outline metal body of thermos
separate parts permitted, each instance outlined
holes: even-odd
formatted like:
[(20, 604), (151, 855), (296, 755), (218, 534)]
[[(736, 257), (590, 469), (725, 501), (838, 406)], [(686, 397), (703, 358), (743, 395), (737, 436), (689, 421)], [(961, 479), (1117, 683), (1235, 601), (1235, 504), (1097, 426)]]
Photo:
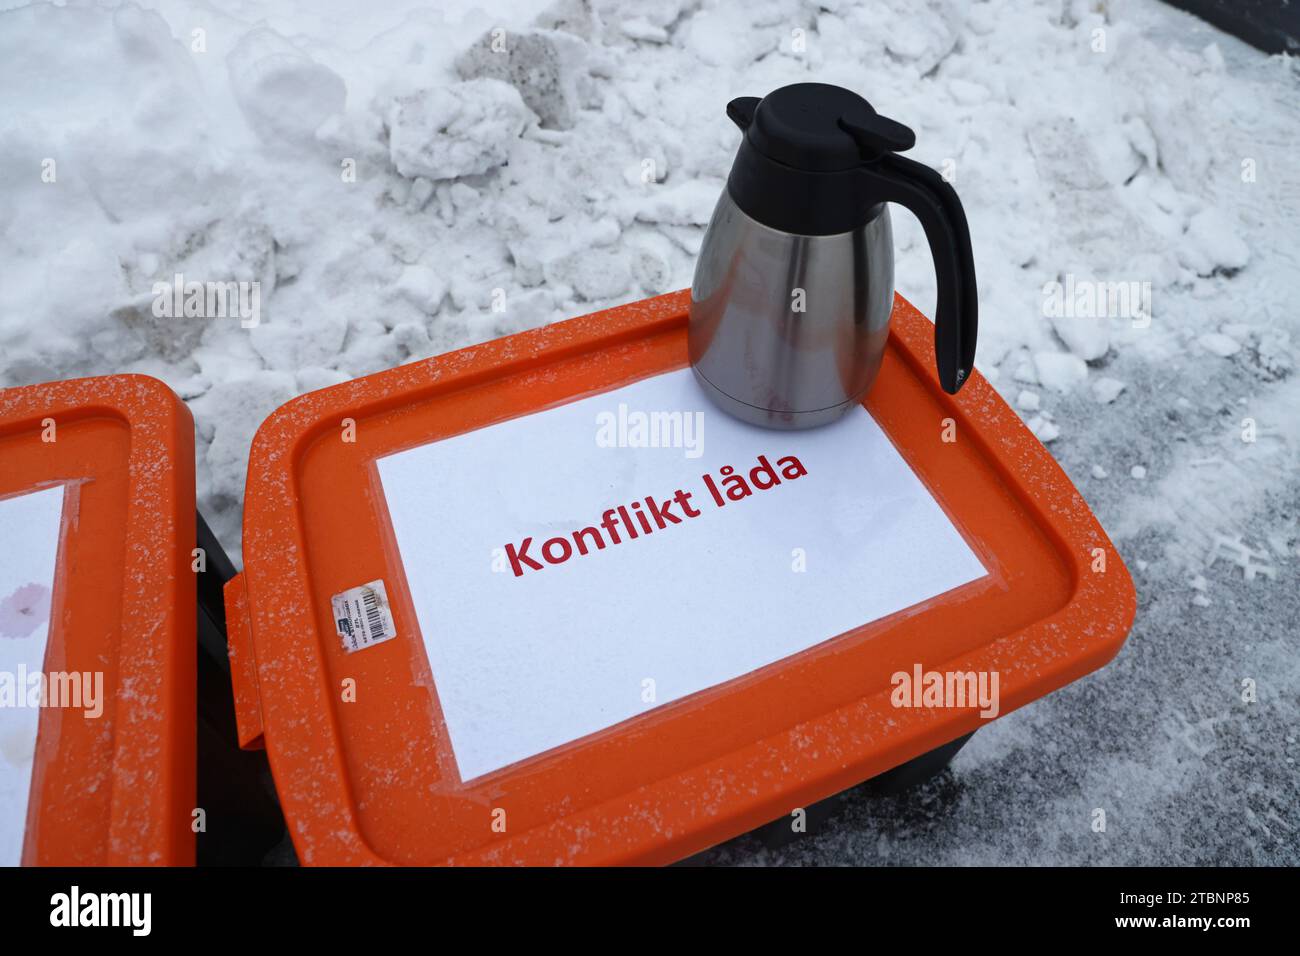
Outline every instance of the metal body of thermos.
[(825, 236), (795, 235), (767, 227), (744, 214), (725, 190), (718, 201), (698, 263), (692, 290), (690, 342), (692, 368), (715, 402), (737, 417), (755, 424), (790, 428), (810, 427), (834, 420), (868, 391), (880, 366), (888, 333), (894, 290), (893, 246), (889, 212), (882, 204), (872, 218), (847, 233)]

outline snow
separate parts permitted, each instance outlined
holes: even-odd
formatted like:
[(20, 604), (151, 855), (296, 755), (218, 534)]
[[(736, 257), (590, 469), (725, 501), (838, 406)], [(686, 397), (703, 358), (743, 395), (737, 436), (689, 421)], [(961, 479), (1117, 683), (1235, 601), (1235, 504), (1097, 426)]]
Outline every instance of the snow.
[(1199, 212), (1191, 218), (1188, 224), (1184, 242), (1180, 247), (1179, 253), (1182, 261), (1200, 275), (1209, 275), (1218, 270), (1236, 270), (1244, 267), (1250, 259), (1250, 249), (1238, 235), (1232, 222), (1222, 210), (1216, 207), (1210, 207)]
[(1109, 404), (1115, 401), (1124, 390), (1125, 384), (1120, 380), (1106, 376), (1098, 376), (1091, 382), (1091, 391), (1096, 401), (1101, 404)]
[(265, 27), (251, 30), (241, 38), (226, 58), (233, 95), (249, 126), (267, 144), (273, 147), (282, 142), (310, 145), (316, 130), (330, 118), (343, 112), (346, 100), (346, 85), (336, 73), (301, 53), (287, 39)]
[(1038, 393), (1028, 389), (1021, 389), (1018, 394), (1015, 401), (1015, 406), (1020, 409), (1026, 411), (1037, 411), (1040, 407), (1041, 401)]
[[(881, 803), (856, 794), (833, 829), (775, 854), (745, 844), (716, 851), (713, 860), (828, 862), (1295, 862), (1300, 842), (1293, 728), (1300, 717), (1300, 664), (1288, 625), (1300, 612), (1297, 564), (1300, 433), (1295, 355), (1299, 332), (1300, 72), (1154, 0), (761, 0), (676, 0), (651, 6), (630, 0), (355, 4), (334, 0), (217, 5), (201, 0), (23, 6), (4, 0), (0, 14), (0, 385), (134, 370), (163, 378), (196, 415), (200, 507), (237, 561), (247, 447), (260, 420), (295, 394), (486, 339), (690, 284), (700, 239), (738, 142), (725, 102), (805, 79), (850, 86), (917, 131), (916, 159), (949, 171), (970, 219), (980, 291), (979, 367), (1048, 445), (1110, 531), (1134, 575), (1141, 608), (1128, 646), (1108, 668), (981, 730), (942, 779), (916, 794)], [(186, 280), (260, 282), (262, 321), (157, 318), (151, 309), (153, 282)], [(896, 287), (928, 313), (936, 300), (932, 263), (918, 222), (895, 209)], [(1085, 289), (1130, 282), (1148, 289), (1150, 309), (1054, 315), (1044, 288), (1070, 280)], [(1091, 833), (1088, 813), (1107, 806), (1111, 833)], [(1260, 681), (1258, 703), (1240, 700), (1242, 679)], [(494, 30), (521, 43), (491, 52)]]
[(1034, 366), (1038, 381), (1048, 388), (1061, 393), (1068, 393), (1087, 380), (1088, 370), (1086, 363), (1076, 355), (1062, 352), (1039, 351), (1033, 355)]
[(1068, 349), (1081, 360), (1091, 361), (1103, 358), (1109, 349), (1110, 341), (1109, 325), (1104, 318), (1052, 317), (1052, 328)]
[(1224, 358), (1230, 357), (1241, 351), (1242, 347), (1241, 343), (1230, 336), (1220, 333), (1207, 333), (1198, 337), (1197, 342), (1201, 347), (1212, 353)]
[(429, 181), (450, 180), (485, 173), (508, 162), (510, 147), (533, 117), (515, 87), (499, 80), (479, 78), (437, 89), (423, 90), (395, 99), (390, 105), (385, 120), (392, 166), (400, 175), (417, 181), (422, 178)]
[(1044, 444), (1048, 444), (1060, 436), (1061, 431), (1058, 425), (1045, 414), (1032, 416), (1026, 423), (1032, 433)]
[(457, 71), (467, 79), (484, 77), (505, 81), (520, 92), (526, 105), (535, 113), (544, 128), (569, 129), (573, 127), (582, 104), (579, 87), (588, 80), (586, 57), (587, 45), (574, 35), (559, 30), (535, 31), (500, 35), (500, 42), (494, 44), (492, 33), (470, 47), (457, 61)]

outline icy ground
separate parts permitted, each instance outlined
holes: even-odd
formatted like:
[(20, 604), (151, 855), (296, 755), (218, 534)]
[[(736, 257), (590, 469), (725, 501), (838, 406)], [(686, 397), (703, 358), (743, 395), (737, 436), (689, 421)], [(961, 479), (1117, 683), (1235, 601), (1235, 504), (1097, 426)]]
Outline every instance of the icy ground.
[[(694, 256), (738, 139), (722, 112), (727, 99), (810, 78), (851, 87), (918, 132), (917, 158), (952, 171), (972, 225), (981, 293), (980, 367), (1052, 450), (1115, 538), (1139, 588), (1138, 622), (1118, 659), (1099, 673), (984, 728), (938, 781), (897, 800), (853, 794), (829, 829), (774, 852), (745, 837), (704, 857), (726, 863), (1295, 863), (1300, 855), (1300, 653), (1300, 376), (1294, 371), (1300, 339), (1300, 72), (1156, 2), (842, 0), (485, 2), (470, 11), (445, 3), (290, 0), (272, 3), (161, 0), (153, 4), (24, 5), (0, 15), (0, 385), (136, 370), (163, 378), (186, 399), (197, 420), (200, 505), (236, 559), (247, 445), (259, 421), (294, 394), (503, 334), (690, 284)], [(178, 274), (195, 281), (260, 280), (262, 321), (155, 318), (152, 285)], [(1151, 283), (1151, 321), (1045, 318), (1043, 284), (1066, 277)], [(927, 312), (933, 308), (932, 266), (916, 220), (897, 210), (898, 288)], [(490, 54), (492, 30), (504, 29), (510, 57)], [(1093, 832), (1094, 809), (1106, 810), (1106, 832)], [(1257, 701), (1243, 702), (1244, 680), (1255, 681)]]

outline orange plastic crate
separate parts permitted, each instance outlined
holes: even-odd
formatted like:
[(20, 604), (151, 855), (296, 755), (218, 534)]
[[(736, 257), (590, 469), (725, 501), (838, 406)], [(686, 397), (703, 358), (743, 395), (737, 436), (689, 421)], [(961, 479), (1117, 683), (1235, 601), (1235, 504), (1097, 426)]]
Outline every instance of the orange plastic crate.
[[(191, 566), (195, 535), (194, 425), (186, 407), (163, 383), (144, 376), (125, 374), (0, 390), (0, 498), (59, 484), (64, 485), (63, 517), (44, 669), (103, 673), (104, 712), (99, 718), (87, 718), (81, 709), (46, 708), (41, 710), (22, 858), (24, 865), (192, 865), (194, 861), (195, 757), (195, 576)], [(52, 419), (55, 441), (42, 440)]]
[[(933, 374), (933, 326), (899, 297), (884, 364), (865, 405), (991, 571), (991, 576), (927, 604), (874, 621), (746, 676), (649, 711), (596, 734), (463, 784), (458, 775), (376, 471), (377, 457), (538, 411), (687, 365), (685, 290), (509, 337), (301, 396), (272, 414), (253, 442), (245, 505), (244, 572), (226, 587), (232, 669), (241, 744), (266, 747), (296, 851), (304, 864), (612, 864), (672, 862), (838, 792), (978, 728), (982, 721), (974, 709), (895, 709), (888, 677), (921, 661), (928, 670), (999, 671), (1003, 714), (1100, 667), (1119, 650), (1133, 618), (1136, 598), (1125, 566), (1081, 497), (1044, 448), (978, 373), (956, 397), (943, 394)], [(378, 578), (387, 581), (398, 638), (348, 656), (336, 636), (329, 598), (348, 587)], [(345, 418), (356, 421), (356, 443), (338, 440)], [(508, 833), (491, 827), (496, 807), (508, 811)], [(956, 421), (959, 442), (941, 441), (947, 417)], [(357, 700), (343, 702), (343, 679), (355, 680)], [(1101, 555), (1105, 572), (1090, 570)]]

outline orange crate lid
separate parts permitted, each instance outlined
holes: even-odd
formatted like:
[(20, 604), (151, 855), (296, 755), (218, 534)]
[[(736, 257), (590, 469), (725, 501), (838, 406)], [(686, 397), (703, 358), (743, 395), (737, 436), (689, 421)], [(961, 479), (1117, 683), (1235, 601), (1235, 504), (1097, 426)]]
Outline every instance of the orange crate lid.
[(88, 717), (85, 708), (41, 708), (20, 860), (35, 865), (193, 865), (195, 845), (191, 824), (195, 801), (195, 671), (196, 585), (191, 566), (195, 537), (195, 485), (192, 417), (181, 401), (162, 382), (140, 375), (118, 375), (0, 390), (0, 499), (62, 486), (63, 504), (44, 664), (44, 672), (102, 674), (102, 714)]
[[(243, 573), (226, 586), (230, 648), (241, 744), (266, 747), (295, 848), (304, 864), (619, 864), (672, 862), (820, 800), (972, 731), (982, 722), (976, 709), (895, 708), (889, 676), (922, 661), (927, 669), (999, 672), (1002, 714), (1100, 667), (1119, 650), (1135, 613), (1135, 595), (1125, 566), (1079, 494), (1040, 443), (978, 373), (956, 398), (943, 393), (933, 375), (933, 326), (900, 296), (882, 369), (865, 405), (990, 571), (992, 586), (971, 586), (854, 629), (737, 679), (684, 697), (591, 735), (467, 781), (461, 781), (377, 473), (381, 457), (686, 367), (689, 293), (682, 291), (501, 339), (301, 396), (274, 412), (254, 438), (245, 502)], [(336, 631), (331, 596), (377, 578), (386, 582), (397, 638), (348, 655)], [(961, 439), (945, 444), (942, 422), (953, 418)], [(356, 441), (339, 440), (350, 418)]]

